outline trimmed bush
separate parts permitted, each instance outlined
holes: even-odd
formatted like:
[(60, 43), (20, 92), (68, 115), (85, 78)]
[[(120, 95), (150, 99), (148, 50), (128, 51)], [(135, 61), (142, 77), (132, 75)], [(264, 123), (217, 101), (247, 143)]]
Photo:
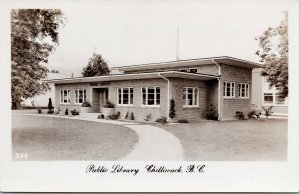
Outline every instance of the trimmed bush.
[(167, 117), (163, 116), (159, 118), (154, 121), (161, 124), (165, 124), (169, 122), (167, 122)]
[(125, 116), (125, 119), (128, 119), (129, 117), (129, 112), (127, 112)]
[(40, 108), (39, 106), (37, 110), (39, 115), (40, 113), (41, 115), (42, 111), (41, 106)]
[(247, 114), (248, 119), (252, 119), (259, 118), (260, 117), (260, 113), (256, 112), (258, 111), (253, 110), (251, 111)]
[(130, 118), (131, 120), (135, 120), (135, 117), (132, 111)]
[(100, 114), (100, 116), (99, 114), (97, 118), (100, 119), (104, 119), (104, 115), (102, 114)]
[(82, 102), (82, 107), (91, 107), (91, 105), (88, 101), (84, 100), (83, 104)]
[(65, 115), (69, 115), (68, 107), (67, 109), (66, 107), (65, 114)]
[[(112, 120), (116, 120), (120, 118), (120, 112), (119, 111), (116, 113), (108, 116), (108, 118)], [(104, 119), (104, 114), (103, 117)]]
[(209, 120), (218, 120), (218, 116), (219, 116), (217, 111), (214, 105), (212, 104), (210, 104), (205, 111), (204, 116), (205, 114), (205, 117)]
[(115, 104), (111, 102), (107, 99), (106, 104), (102, 107), (107, 108), (115, 108)]
[(79, 111), (78, 111), (75, 109), (70, 111), (72, 115), (79, 115), (80, 114)]
[(239, 120), (247, 120), (247, 117), (246, 116), (243, 112), (237, 111), (236, 112), (235, 118)]
[(172, 119), (174, 119), (176, 115), (175, 106), (176, 106), (175, 103), (174, 99), (171, 99), (170, 102), (170, 111), (169, 109), (170, 113), (169, 111), (169, 117)]
[(54, 110), (52, 109), (50, 110), (49, 111), (48, 109), (47, 114), (54, 114)]
[[(53, 107), (51, 98), (49, 98), (48, 107), (49, 110), (51, 110), (55, 108)], [(54, 114), (52, 113), (47, 113), (50, 114)]]
[(186, 119), (182, 119), (178, 120), (178, 123), (188, 123), (190, 122)]

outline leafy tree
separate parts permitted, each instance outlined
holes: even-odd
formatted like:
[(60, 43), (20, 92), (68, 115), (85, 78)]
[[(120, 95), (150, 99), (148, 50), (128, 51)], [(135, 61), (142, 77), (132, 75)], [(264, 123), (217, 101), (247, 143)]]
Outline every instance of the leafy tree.
[(283, 97), (288, 97), (288, 15), (285, 11), (285, 18), (280, 23), (277, 27), (270, 27), (265, 31), (264, 31), (262, 35), (255, 39), (259, 41), (260, 50), (255, 53), (260, 57), (260, 61), (266, 66), (263, 68), (262, 75), (266, 76), (267, 80), (270, 84), (271, 87), (275, 87)]
[(107, 64), (104, 60), (100, 54), (98, 54), (94, 53), (92, 57), (90, 58), (87, 66), (83, 68), (82, 74), (84, 77), (88, 77), (99, 76), (108, 75), (110, 72), (110, 70)]
[(48, 70), (44, 65), (48, 62), (49, 55), (53, 53), (56, 47), (59, 43), (59, 27), (64, 24), (65, 19), (61, 10), (53, 9), (49, 10), (45, 9), (19, 9), (11, 11), (11, 85), (12, 107), (14, 109), (19, 108), (22, 98), (26, 99), (45, 92), (50, 89), (47, 83), (41, 82), (41, 80), (46, 78)]
[(170, 102), (170, 107), (169, 116), (171, 119), (175, 118), (176, 114), (175, 107), (175, 103), (174, 99), (171, 99)]

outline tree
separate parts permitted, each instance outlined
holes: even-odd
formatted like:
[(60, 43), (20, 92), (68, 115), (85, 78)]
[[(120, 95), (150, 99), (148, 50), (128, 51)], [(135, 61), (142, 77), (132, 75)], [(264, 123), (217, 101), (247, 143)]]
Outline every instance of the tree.
[(175, 118), (176, 114), (175, 107), (175, 103), (174, 99), (171, 99), (170, 102), (170, 107), (169, 116), (171, 119)]
[(99, 76), (108, 75), (110, 72), (110, 70), (107, 64), (104, 60), (100, 54), (98, 54), (94, 53), (92, 57), (90, 58), (87, 66), (83, 68), (82, 74), (84, 77), (88, 77)]
[(280, 95), (284, 97), (288, 97), (288, 15), (286, 11), (284, 20), (282, 20), (278, 26), (274, 28), (270, 27), (265, 31), (264, 31), (262, 35), (255, 39), (259, 41), (260, 50), (255, 53), (260, 57), (260, 62), (264, 63), (264, 67), (262, 72), (262, 76), (266, 76), (267, 80), (270, 84), (270, 87), (274, 87), (278, 90)]
[(55, 51), (55, 47), (59, 45), (59, 27), (64, 24), (65, 19), (61, 10), (53, 9), (49, 10), (45, 9), (20, 9), (11, 11), (11, 85), (12, 107), (14, 109), (19, 108), (22, 98), (26, 99), (45, 92), (50, 89), (47, 83), (40, 81), (46, 78), (48, 71), (45, 65), (48, 61), (48, 56)]

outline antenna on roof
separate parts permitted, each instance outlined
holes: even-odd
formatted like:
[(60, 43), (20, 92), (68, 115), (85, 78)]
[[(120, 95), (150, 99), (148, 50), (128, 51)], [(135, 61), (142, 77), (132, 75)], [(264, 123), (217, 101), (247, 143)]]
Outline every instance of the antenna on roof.
[(177, 38), (176, 51), (176, 60), (179, 61), (179, 27), (177, 27)]

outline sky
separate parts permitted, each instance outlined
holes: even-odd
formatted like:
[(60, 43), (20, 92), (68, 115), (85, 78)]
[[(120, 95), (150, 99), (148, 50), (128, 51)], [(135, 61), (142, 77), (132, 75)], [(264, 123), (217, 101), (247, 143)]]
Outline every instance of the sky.
[(219, 1), (190, 1), (175, 3), (177, 1), (152, 1), (152, 3), (144, 1), (132, 1), (126, 4), (114, 0), (112, 4), (107, 1), (100, 1), (94, 7), (77, 6), (74, 8), (67, 8), (62, 10), (67, 20), (65, 27), (60, 30), (60, 44), (54, 54), (50, 56), (49, 61), (50, 66), (70, 69), (77, 68), (82, 68), (87, 65), (89, 59), (94, 52), (101, 54), (110, 67), (176, 60), (177, 28), (179, 28), (179, 39), (178, 43), (179, 59), (187, 59), (220, 56), (229, 56), (243, 59), (258, 62), (258, 57), (254, 54), (258, 48), (258, 42), (254, 39), (270, 26), (276, 26), (284, 17), (281, 6), (277, 6), (258, 3), (254, 5), (245, 3), (237, 4), (225, 4)]

